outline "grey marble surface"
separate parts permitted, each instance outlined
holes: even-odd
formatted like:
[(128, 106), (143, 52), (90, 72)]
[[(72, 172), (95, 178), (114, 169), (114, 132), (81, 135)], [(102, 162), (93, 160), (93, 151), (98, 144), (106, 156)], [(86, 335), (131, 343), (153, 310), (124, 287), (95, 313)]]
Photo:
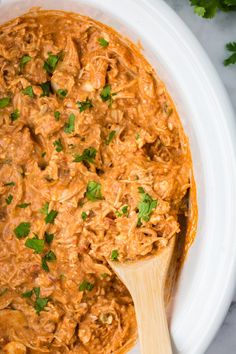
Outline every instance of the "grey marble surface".
[[(236, 65), (227, 68), (223, 66), (222, 62), (226, 58), (228, 54), (224, 47), (226, 42), (236, 41), (236, 12), (232, 13), (218, 13), (214, 19), (209, 20), (203, 19), (194, 14), (193, 9), (189, 4), (189, 0), (165, 0), (177, 13), (188, 26), (198, 39), (204, 48), (213, 63), (227, 90), (236, 113)], [(234, 298), (226, 318), (216, 337), (205, 354), (236, 354), (236, 292)]]

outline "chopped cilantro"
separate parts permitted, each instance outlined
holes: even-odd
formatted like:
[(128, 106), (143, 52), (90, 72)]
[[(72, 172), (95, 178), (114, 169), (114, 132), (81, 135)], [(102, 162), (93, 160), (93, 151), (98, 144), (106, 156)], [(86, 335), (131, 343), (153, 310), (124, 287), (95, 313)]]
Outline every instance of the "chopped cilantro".
[(10, 205), (13, 199), (13, 195), (10, 194), (10, 196), (9, 194), (5, 200), (8, 206), (9, 205)]
[(54, 224), (54, 221), (58, 214), (58, 211), (54, 210), (51, 210), (46, 216), (44, 219), (47, 225), (48, 223), (53, 224)]
[(59, 120), (61, 113), (59, 111), (55, 111), (54, 114), (55, 120), (58, 121), (59, 121)]
[(1, 98), (0, 101), (0, 107), (1, 109), (6, 107), (10, 104), (11, 100), (9, 97), (3, 97), (5, 98)]
[(77, 104), (79, 108), (80, 112), (86, 111), (85, 110), (93, 107), (92, 101), (91, 100), (87, 98), (85, 101), (78, 101)]
[(33, 290), (29, 290), (31, 291), (27, 291), (23, 293), (22, 292), (22, 297), (25, 298), (31, 298), (33, 294)]
[(140, 137), (140, 134), (138, 132), (135, 136), (135, 138), (137, 141)]
[(49, 300), (49, 298), (41, 298), (40, 295), (40, 289), (39, 287), (37, 288), (33, 288), (34, 294), (35, 292), (36, 299), (34, 307), (36, 311), (37, 314), (39, 315), (41, 311), (45, 308)]
[(121, 209), (123, 214), (127, 216), (128, 214), (128, 205), (126, 205), (121, 208), (123, 209)]
[(101, 192), (101, 184), (94, 181), (89, 181), (87, 186), (86, 195), (87, 199), (92, 200), (90, 201), (95, 201), (103, 199)]
[(39, 210), (39, 212), (45, 215), (49, 214), (48, 213), (49, 208), (49, 204), (50, 203), (46, 202), (43, 207)]
[(83, 151), (82, 155), (76, 155), (73, 161), (74, 162), (81, 162), (94, 163), (94, 159), (96, 158), (96, 152), (97, 152), (95, 148), (91, 147), (89, 147)]
[(111, 141), (112, 141), (116, 134), (116, 131), (114, 130), (110, 132), (106, 140), (105, 139), (105, 144), (108, 145), (109, 145)]
[(153, 200), (151, 196), (145, 192), (145, 190), (141, 187), (138, 188), (140, 195), (141, 193), (141, 200), (138, 205), (138, 225), (139, 227), (142, 223), (142, 220), (147, 222), (148, 220), (149, 222), (150, 218), (152, 212), (156, 207), (158, 203), (158, 201), (157, 200)]
[(54, 141), (53, 145), (56, 147), (56, 151), (59, 152), (61, 152), (63, 150), (63, 146), (61, 142), (60, 137), (58, 140)]
[(20, 60), (20, 70), (22, 71), (25, 65), (32, 60), (32, 59), (33, 58), (28, 55), (24, 55)]
[(27, 95), (32, 98), (35, 96), (33, 90), (32, 86), (29, 86), (23, 90), (22, 91), (23, 94), (26, 95)]
[(15, 186), (15, 182), (11, 182), (13, 181), (9, 182), (8, 182), (3, 185), (5, 186)]
[(66, 123), (66, 125), (64, 127), (64, 132), (68, 134), (72, 133), (73, 131), (74, 133), (75, 125), (75, 116), (74, 114), (70, 114), (70, 115), (68, 119), (68, 123)]
[(35, 252), (35, 253), (39, 254), (43, 252), (44, 246), (44, 240), (40, 239), (36, 238), (38, 237), (33, 237), (32, 239), (28, 238), (25, 243), (25, 246), (29, 248), (34, 250)]
[(44, 238), (45, 238), (45, 242), (49, 245), (51, 244), (54, 238), (54, 234), (50, 234), (46, 232), (45, 231)]
[(103, 47), (107, 47), (109, 44), (109, 42), (103, 38), (98, 38), (98, 40), (99, 44)]
[(57, 258), (54, 252), (50, 250), (49, 252), (45, 254), (45, 255), (42, 259), (42, 268), (47, 272), (49, 272), (49, 268), (47, 262), (52, 262), (56, 260)]
[(113, 251), (112, 249), (111, 256), (111, 260), (113, 261), (117, 261), (119, 256), (119, 254), (118, 250), (114, 249)]
[(30, 205), (31, 205), (30, 201), (29, 203), (22, 203), (17, 205), (18, 208), (22, 208), (22, 209), (26, 208)]
[(83, 211), (81, 214), (81, 217), (84, 222), (87, 218), (88, 216), (86, 213), (86, 212)]
[(19, 118), (20, 114), (19, 110), (18, 109), (14, 110), (10, 115), (10, 118), (12, 122), (17, 120)]
[(109, 85), (105, 85), (101, 92), (100, 96), (103, 102), (104, 100), (104, 102), (108, 101), (108, 105), (110, 106), (112, 104), (113, 100), (112, 96), (116, 95), (115, 93), (111, 93), (111, 85), (107, 84)]
[(49, 53), (48, 59), (44, 62), (44, 64), (43, 68), (50, 74), (52, 74), (56, 68), (57, 65), (62, 56), (62, 53), (60, 53), (57, 55), (56, 55)]
[(46, 81), (48, 82), (45, 82), (41, 84), (40, 85), (41, 89), (42, 87), (43, 93), (42, 92), (41, 97), (47, 96), (48, 97), (50, 95), (51, 91), (51, 85), (50, 81)]
[(67, 96), (68, 90), (64, 89), (58, 89), (56, 92), (59, 98), (63, 99)]
[(46, 151), (42, 152), (41, 156), (43, 159), (46, 155), (46, 152), (44, 152)]
[(86, 280), (82, 280), (84, 281), (80, 284), (79, 289), (79, 291), (83, 291), (87, 290), (88, 291), (92, 291), (93, 287), (94, 289), (94, 284), (91, 283)]
[(23, 222), (19, 224), (14, 230), (14, 232), (17, 238), (19, 239), (24, 238), (28, 236), (30, 232), (30, 228), (31, 226), (29, 222)]

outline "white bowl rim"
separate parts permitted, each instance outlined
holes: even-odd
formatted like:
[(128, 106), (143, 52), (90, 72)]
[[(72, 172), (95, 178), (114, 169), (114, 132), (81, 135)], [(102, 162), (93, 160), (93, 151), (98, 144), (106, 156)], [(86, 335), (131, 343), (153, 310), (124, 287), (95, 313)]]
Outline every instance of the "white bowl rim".
[[(206, 145), (206, 139), (214, 145), (204, 149), (204, 156), (200, 154), (200, 163), (205, 167), (202, 172), (203, 176), (198, 176), (198, 162), (194, 155), (198, 156), (197, 147), (193, 154), (194, 167), (198, 186), (203, 185), (198, 195), (200, 210), (203, 203), (202, 198), (210, 196), (209, 200), (204, 201), (203, 211), (211, 228), (209, 232), (210, 236), (206, 235), (205, 244), (206, 248), (202, 249), (199, 235), (190, 252), (181, 276), (179, 293), (175, 310), (176, 316), (181, 318), (183, 325), (178, 328), (179, 322), (175, 323), (174, 317), (171, 331), (177, 343), (176, 352), (183, 354), (200, 354), (204, 353), (223, 320), (233, 295), (236, 279), (236, 241), (233, 237), (234, 233), (234, 220), (236, 213), (236, 148), (235, 137), (236, 129), (234, 113), (224, 87), (208, 57), (195, 37), (173, 10), (161, 0), (102, 0), (74, 0), (78, 6), (84, 9), (83, 13), (88, 14), (89, 7), (99, 10), (91, 17), (100, 18), (103, 23), (111, 24), (105, 15), (102, 21), (103, 12), (125, 24), (126, 28), (132, 28), (143, 41), (146, 47), (151, 44), (152, 49), (160, 58), (160, 75), (166, 83), (170, 92), (177, 102), (179, 98), (175, 93), (170, 81), (164, 75), (165, 70), (172, 74), (173, 81), (180, 83), (180, 98), (184, 97), (188, 103), (187, 111), (192, 113), (194, 127), (199, 145)], [(181, 287), (189, 276), (188, 271), (193, 265), (194, 256), (200, 248), (203, 264), (201, 269), (202, 279), (196, 276), (199, 281), (199, 297), (201, 290), (201, 286), (204, 287), (207, 306), (206, 313), (199, 315), (198, 323), (193, 325), (191, 316), (194, 312), (193, 306), (201, 310), (203, 298), (194, 298), (193, 305), (184, 312), (179, 300), (183, 295)], [(160, 43), (156, 43), (155, 33), (166, 35), (177, 54), (176, 59), (177, 72), (173, 70), (173, 55), (159, 37)], [(68, 7), (74, 1), (66, 0), (67, 5), (61, 0), (50, 0), (50, 5), (45, 4), (49, 1), (41, 0), (35, 0), (34, 5), (40, 5), (47, 8), (53, 8), (53, 4), (57, 3), (58, 7)], [(184, 117), (183, 123), (193, 145), (196, 138)], [(212, 261), (217, 272), (217, 279), (211, 279), (214, 274), (211, 264), (204, 262), (206, 256)], [(185, 332), (190, 339), (184, 342), (182, 328), (187, 328), (192, 325), (194, 329)], [(189, 92), (192, 88), (189, 74), (192, 79), (193, 87), (198, 88), (196, 97), (192, 98)], [(201, 226), (201, 212), (200, 216), (200, 229), (197, 234), (207, 230), (207, 226)], [(14, 4), (14, 0), (2, 0), (2, 4), (9, 5)], [(197, 284), (191, 284), (190, 294), (197, 290)], [(207, 286), (207, 281), (213, 290), (217, 294), (211, 294)], [(224, 245), (220, 238), (224, 230)], [(223, 205), (223, 211), (219, 213), (219, 205)], [(24, 7), (28, 4), (32, 0), (26, 0)], [(181, 112), (181, 104), (176, 108)], [(190, 313), (190, 320), (185, 318)], [(218, 149), (217, 157), (214, 150)], [(203, 117), (209, 118), (210, 123)], [(200, 108), (202, 102), (206, 104)], [(131, 353), (138, 353), (135, 349)], [(210, 254), (212, 249), (215, 255)], [(207, 107), (207, 101), (211, 107)], [(204, 333), (200, 331), (204, 327)], [(215, 238), (211, 237), (215, 233)]]

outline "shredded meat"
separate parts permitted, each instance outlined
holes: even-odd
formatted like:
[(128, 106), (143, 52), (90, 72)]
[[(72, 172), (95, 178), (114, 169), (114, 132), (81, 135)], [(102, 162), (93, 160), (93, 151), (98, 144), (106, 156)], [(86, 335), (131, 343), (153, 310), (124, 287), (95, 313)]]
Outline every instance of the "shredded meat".
[(0, 351), (7, 353), (56, 353), (103, 354), (127, 352), (136, 339), (136, 324), (133, 303), (128, 291), (109, 267), (108, 261), (131, 261), (152, 255), (160, 249), (167, 246), (170, 238), (181, 231), (180, 215), (189, 217), (189, 197), (193, 182), (191, 160), (188, 142), (173, 104), (163, 84), (155, 75), (154, 71), (134, 46), (111, 29), (89, 18), (70, 13), (32, 9), (30, 12), (0, 27), (0, 236), (1, 240), (0, 257)]

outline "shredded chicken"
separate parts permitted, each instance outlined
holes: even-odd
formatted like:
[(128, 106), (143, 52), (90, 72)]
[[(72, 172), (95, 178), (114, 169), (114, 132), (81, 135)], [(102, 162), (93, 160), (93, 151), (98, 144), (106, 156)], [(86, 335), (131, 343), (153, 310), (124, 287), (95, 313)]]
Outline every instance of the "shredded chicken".
[(132, 261), (155, 254), (160, 249), (167, 246), (170, 239), (182, 230), (180, 218), (191, 219), (192, 215), (189, 200), (194, 183), (189, 145), (176, 111), (163, 83), (156, 77), (153, 70), (134, 45), (111, 29), (89, 18), (70, 13), (32, 9), (30, 12), (0, 27), (0, 234), (1, 241), (0, 256), (0, 351), (7, 354), (42, 353), (54, 353), (103, 354), (127, 352), (136, 339), (136, 324), (133, 303), (129, 292), (109, 267), (108, 261)]

